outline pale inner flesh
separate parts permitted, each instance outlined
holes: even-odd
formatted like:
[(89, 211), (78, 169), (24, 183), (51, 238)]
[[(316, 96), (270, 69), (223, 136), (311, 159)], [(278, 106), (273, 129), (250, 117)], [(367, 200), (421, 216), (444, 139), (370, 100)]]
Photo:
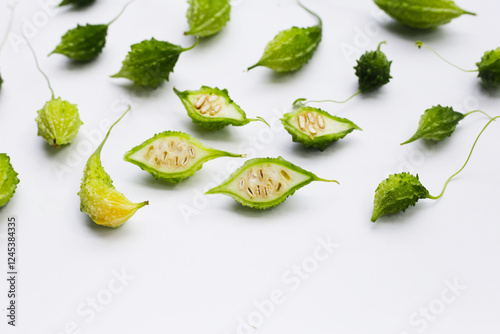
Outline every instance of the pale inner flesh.
[(206, 157), (209, 153), (193, 144), (190, 141), (183, 138), (169, 136), (156, 140), (133, 154), (130, 158), (143, 163), (161, 172), (168, 173), (178, 173), (190, 169), (198, 161)]
[(286, 192), (298, 184), (308, 180), (310, 177), (294, 171), (288, 168), (278, 164), (266, 163), (265, 164), (255, 165), (241, 173), (232, 183), (228, 185), (228, 190), (238, 195), (247, 200), (255, 202), (267, 202), (280, 197)]
[(231, 104), (227, 102), (225, 98), (214, 94), (199, 94), (190, 96), (190, 101), (193, 105), (197, 113), (198, 113), (202, 116), (210, 118), (211, 117), (229, 118), (239, 120), (244, 120), (243, 115)]
[(318, 113), (309, 111), (299, 113), (295, 116), (290, 119), (290, 124), (305, 133), (309, 136), (314, 137), (331, 134), (343, 132), (348, 130), (352, 128), (351, 124), (340, 122), (324, 116)]

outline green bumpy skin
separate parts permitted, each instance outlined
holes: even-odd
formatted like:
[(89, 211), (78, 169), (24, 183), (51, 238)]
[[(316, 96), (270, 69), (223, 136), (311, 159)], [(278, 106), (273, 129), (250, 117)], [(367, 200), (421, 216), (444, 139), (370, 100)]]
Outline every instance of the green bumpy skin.
[(67, 57), (77, 61), (90, 61), (95, 59), (102, 51), (105, 46), (108, 29), (108, 25), (92, 25), (88, 24), (85, 26), (78, 25), (77, 28), (68, 31), (62, 38), (61, 42), (50, 55), (55, 53), (64, 55)]
[(391, 175), (385, 180), (380, 183), (375, 192), (374, 207), (371, 221), (374, 222), (384, 215), (394, 214), (405, 210), (411, 206), (414, 206), (421, 199), (429, 198), (429, 191), (420, 183), (418, 176), (414, 176), (408, 173), (405, 172)]
[(110, 128), (105, 138), (93, 155), (89, 159), (85, 167), (79, 194), (81, 201), (80, 208), (82, 212), (87, 214), (96, 224), (108, 227), (115, 228), (119, 227), (133, 216), (137, 210), (149, 204), (148, 201), (136, 204), (130, 201), (121, 193), (117, 191), (113, 185), (113, 181), (103, 168), (100, 157), (102, 149), (112, 129), (123, 117), (126, 113)]
[(36, 119), (38, 126), (38, 135), (44, 138), (48, 144), (58, 148), (63, 145), (72, 143), (83, 123), (80, 119), (77, 106), (58, 98), (47, 102), (42, 109), (38, 111), (38, 115)]
[(486, 87), (496, 88), (500, 87), (500, 48), (490, 51), (485, 52), (484, 56), (482, 57), (481, 61), (476, 64), (479, 70), (479, 76)]
[(464, 10), (459, 7), (451, 0), (374, 0), (375, 4), (383, 10), (390, 16), (395, 19), (399, 23), (414, 28), (424, 29), (435, 28), (440, 25), (447, 24), (452, 20), (464, 14), (475, 15), (475, 14)]
[(79, 7), (81, 7), (89, 5), (95, 2), (95, 0), (64, 0), (59, 4), (59, 8), (60, 7), (68, 5), (73, 5)]
[(273, 40), (268, 43), (260, 60), (254, 65), (248, 68), (249, 70), (259, 66), (264, 66), (280, 73), (295, 71), (300, 69), (312, 58), (322, 39), (322, 22), (319, 16), (304, 7), (302, 7), (317, 18), (319, 22), (318, 25), (307, 28), (292, 27), (291, 29), (285, 30), (278, 33)]
[(292, 136), (294, 142), (298, 142), (307, 148), (315, 148), (324, 151), (329, 145), (338, 140), (343, 138), (354, 130), (363, 130), (348, 119), (333, 116), (321, 109), (309, 107), (301, 107), (293, 112), (285, 114), (281, 120), (284, 127)]
[(438, 105), (428, 109), (427, 109), (421, 117), (419, 122), (419, 126), (415, 134), (410, 139), (400, 145), (408, 144), (419, 139), (424, 139), (434, 141), (441, 141), (452, 135), (456, 128), (459, 122), (465, 118), (465, 115), (459, 112), (454, 111), (451, 107), (445, 107)]
[(210, 148), (204, 145), (192, 136), (181, 132), (166, 131), (156, 135), (150, 139), (135, 147), (125, 154), (124, 160), (138, 166), (145, 171), (149, 172), (155, 179), (159, 179), (173, 183), (178, 183), (188, 177), (193, 175), (202, 168), (204, 163), (217, 158), (226, 157), (245, 157), (245, 155), (231, 153)]
[(190, 28), (191, 29), (184, 34), (188, 35), (192, 35), (200, 37), (208, 37), (216, 34), (225, 27), (230, 18), (231, 7), (230, 0), (189, 0), (188, 2), (190, 6), (187, 13), (187, 17)]
[(137, 44), (132, 45), (130, 51), (123, 62), (121, 70), (116, 74), (111, 77), (116, 78), (125, 78), (133, 81), (134, 85), (146, 87), (154, 89), (158, 88), (164, 81), (169, 81), (169, 75), (173, 71), (181, 53), (194, 47), (185, 49), (180, 46), (172, 44), (168, 42), (159, 41), (153, 38), (150, 40), (145, 40)]
[(221, 90), (218, 88), (213, 88), (206, 86), (202, 86), (200, 90), (194, 91), (186, 91), (182, 92), (174, 88), (174, 91), (181, 100), (189, 116), (195, 124), (208, 129), (215, 130), (219, 130), (229, 125), (238, 126), (243, 126), (254, 121), (261, 121), (266, 122), (262, 119), (248, 119), (245, 112), (230, 98), (227, 89)]
[(282, 203), (297, 190), (305, 186), (314, 181), (331, 182), (339, 182), (319, 178), (315, 175), (287, 161), (280, 157), (276, 158), (258, 158), (249, 160), (220, 185), (206, 192), (206, 194), (222, 194), (230, 196), (238, 202), (245, 206), (256, 209), (268, 209), (276, 206)]
[(392, 77), (390, 73), (392, 61), (389, 61), (384, 53), (380, 51), (381, 45), (386, 42), (381, 42), (376, 51), (369, 51), (362, 55), (357, 62), (357, 66), (354, 67), (356, 76), (358, 76), (358, 81), (360, 92), (368, 92), (378, 88), (388, 83)]
[(0, 208), (4, 206), (11, 200), (15, 193), (17, 186), (19, 182), (18, 176), (10, 162), (10, 158), (5, 153), (1, 153), (0, 156)]

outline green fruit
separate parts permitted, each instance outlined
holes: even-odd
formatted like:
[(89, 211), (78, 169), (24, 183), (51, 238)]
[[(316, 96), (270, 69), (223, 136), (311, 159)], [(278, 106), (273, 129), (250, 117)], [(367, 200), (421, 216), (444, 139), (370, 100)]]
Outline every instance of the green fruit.
[(124, 160), (138, 166), (152, 175), (157, 179), (161, 179), (173, 183), (178, 183), (184, 179), (195, 174), (196, 171), (200, 170), (205, 162), (222, 157), (243, 157), (246, 155), (235, 154), (210, 148), (202, 144), (190, 135), (181, 132), (167, 131), (156, 135), (150, 139), (135, 147), (125, 154)]
[(194, 91), (187, 91), (181, 92), (174, 88), (175, 93), (179, 96), (189, 116), (195, 124), (207, 129), (219, 130), (229, 125), (238, 126), (242, 126), (254, 121), (261, 121), (266, 122), (262, 118), (252, 119), (248, 119), (245, 112), (230, 98), (227, 89), (222, 90), (205, 86), (202, 86), (200, 90)]
[(488, 87), (496, 88), (500, 87), (500, 48), (490, 51), (485, 52), (484, 56), (482, 57), (481, 61), (476, 64), (478, 67), (479, 72), (479, 76), (484, 84)]
[(14, 169), (10, 162), (10, 158), (5, 153), (1, 153), (0, 156), (0, 208), (4, 206), (11, 200), (15, 193), (17, 186), (19, 182), (18, 175)]
[(274, 207), (282, 203), (297, 190), (305, 186), (314, 181), (333, 182), (338, 182), (319, 178), (315, 175), (279, 157), (280, 158), (261, 158), (253, 159), (248, 161), (219, 186), (210, 190), (205, 194), (224, 194), (233, 198), (238, 202), (245, 206), (257, 209), (266, 209)]
[(355, 124), (347, 119), (334, 116), (318, 108), (306, 107), (301, 107), (293, 112), (285, 114), (281, 121), (285, 128), (292, 136), (294, 142), (298, 142), (307, 148), (316, 148), (322, 151), (326, 149), (331, 143), (343, 138), (348, 134), (355, 130), (362, 130)]
[(374, 0), (375, 4), (400, 23), (414, 28), (425, 29), (438, 27), (437, 26), (449, 23), (452, 19), (456, 18), (464, 14), (475, 15), (475, 14), (464, 10), (459, 7), (451, 0)]
[(361, 92), (368, 92), (380, 87), (388, 83), (392, 77), (390, 72), (392, 61), (389, 61), (384, 53), (380, 49), (382, 44), (386, 42), (381, 42), (378, 46), (377, 50), (373, 51), (369, 51), (362, 55), (357, 62), (357, 66), (353, 68), (357, 71), (355, 73), (358, 78), (359, 88)]
[(78, 132), (80, 127), (83, 123), (80, 119), (77, 106), (58, 98), (48, 101), (42, 109), (38, 111), (38, 117), (35, 119), (38, 124), (38, 135), (44, 138), (48, 144), (58, 148), (63, 145), (72, 143)]

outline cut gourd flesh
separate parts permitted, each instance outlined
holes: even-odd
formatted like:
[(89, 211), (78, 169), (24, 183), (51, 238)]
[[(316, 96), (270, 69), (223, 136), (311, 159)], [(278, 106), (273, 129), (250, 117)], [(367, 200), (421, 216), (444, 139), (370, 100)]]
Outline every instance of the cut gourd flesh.
[(293, 195), (295, 191), (314, 181), (333, 182), (339, 183), (337, 181), (321, 179), (314, 174), (303, 169), (280, 157), (278, 158), (261, 158), (249, 160), (240, 168), (236, 171), (224, 182), (220, 185), (208, 191), (207, 194), (224, 194), (232, 197), (242, 205), (258, 209), (267, 209), (278, 205), (285, 201), (287, 197)]
[(207, 147), (191, 136), (182, 132), (166, 131), (155, 136), (129, 151), (125, 155), (124, 160), (134, 164), (153, 175), (157, 179), (161, 179), (173, 183), (177, 183), (190, 176), (194, 175), (195, 172), (201, 169), (204, 163), (215, 158), (226, 157), (244, 157), (245, 155), (226, 152)]

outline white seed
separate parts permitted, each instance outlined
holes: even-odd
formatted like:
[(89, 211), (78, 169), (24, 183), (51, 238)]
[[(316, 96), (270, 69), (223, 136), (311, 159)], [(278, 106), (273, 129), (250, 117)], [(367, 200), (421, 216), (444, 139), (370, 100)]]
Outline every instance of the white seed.
[(255, 195), (251, 187), (248, 187), (247, 189), (247, 193), (250, 197), (254, 197)]
[(194, 157), (196, 156), (194, 148), (190, 146), (188, 149), (189, 154), (192, 158), (196, 158)]
[(212, 116), (213, 116), (217, 113), (213, 110), (212, 110), (208, 113)]
[(209, 102), (212, 103), (218, 100), (219, 98), (220, 97), (216, 95), (212, 95), (209, 99)]
[(268, 197), (269, 193), (269, 191), (268, 187), (264, 187), (263, 190), (263, 195), (264, 197)]
[(280, 172), (283, 177), (284, 177), (286, 181), (290, 181), (291, 179), (291, 177), (287, 171), (282, 169)]
[(158, 166), (162, 165), (161, 164), (161, 162), (159, 158), (155, 158), (155, 164)]
[(303, 114), (299, 114), (298, 117), (298, 121), (300, 129), (305, 131), (306, 129), (306, 120)]
[(154, 146), (150, 146), (148, 149), (148, 150), (145, 155), (146, 160), (147, 159), (150, 158), (152, 152), (154, 148)]
[(277, 184), (275, 192), (276, 191), (278, 193), (281, 191), (282, 187), (282, 183), (281, 182)]
[(185, 156), (183, 161), (182, 162), (182, 166), (185, 166), (189, 161), (189, 160), (188, 156)]
[(239, 189), (242, 190), (244, 189), (245, 183), (246, 183), (244, 178), (241, 178), (239, 184)]
[(312, 135), (316, 135), (317, 134), (317, 130), (316, 129), (314, 126), (314, 124), (313, 126), (312, 124), (308, 126), (308, 130)]
[(206, 96), (204, 95), (203, 95), (199, 97), (195, 105), (196, 108), (199, 109), (202, 107), (206, 100)]
[(167, 159), (168, 152), (166, 151), (164, 151), (163, 160), (164, 163)]
[(216, 105), (213, 110), (214, 110), (215, 113), (217, 113), (221, 110), (222, 106), (220, 105)]
[(175, 159), (175, 166), (179, 166), (180, 161), (179, 160), (179, 156), (176, 156)]
[(261, 194), (261, 189), (260, 185), (257, 185), (256, 187), (257, 193), (260, 197)]
[(200, 112), (203, 114), (207, 113), (209, 111), (210, 107), (207, 103), (206, 105), (205, 105), (201, 108)]
[(249, 169), (247, 173), (247, 178), (250, 179), (252, 178), (253, 174), (253, 170), (251, 169)]
[(262, 180), (264, 180), (265, 175), (263, 169), (260, 169), (258, 173), (259, 178)]
[(324, 129), (325, 127), (325, 122), (322, 116), (318, 114), (317, 117), (317, 121), (319, 128)]
[(273, 180), (270, 178), (267, 180), (267, 183), (268, 187), (273, 188), (274, 184)]
[(177, 150), (180, 152), (182, 152), (184, 150), (184, 146), (183, 143), (179, 143), (177, 146)]
[(169, 142), (168, 148), (169, 146), (169, 151), (174, 151), (174, 147), (175, 143), (173, 141)]
[(309, 122), (313, 124), (315, 124), (315, 122), (314, 115), (312, 113), (308, 113), (307, 116)]

